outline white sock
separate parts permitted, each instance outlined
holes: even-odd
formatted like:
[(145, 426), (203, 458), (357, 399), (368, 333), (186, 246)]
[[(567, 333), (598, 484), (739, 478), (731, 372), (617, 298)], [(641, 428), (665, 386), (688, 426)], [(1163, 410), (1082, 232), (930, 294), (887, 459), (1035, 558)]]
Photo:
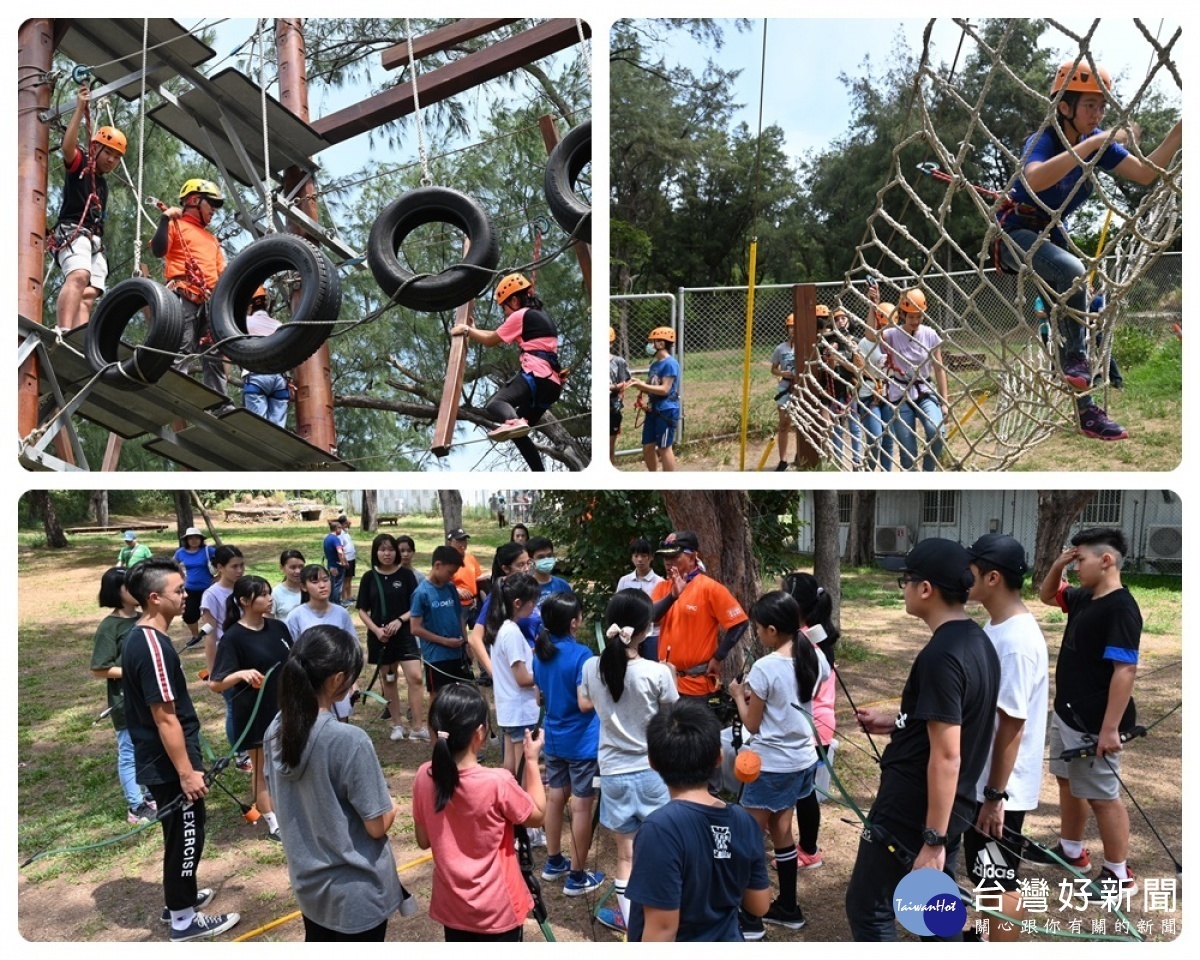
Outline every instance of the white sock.
[(1123, 862), (1117, 863), (1111, 862), (1105, 859), (1103, 863), (1104, 867), (1109, 870), (1119, 879), (1125, 879), (1128, 875), (1127, 862)]
[(172, 928), (178, 930), (186, 929), (192, 922), (195, 916), (195, 912), (194, 908), (190, 907), (179, 911), (170, 911)]
[(1068, 840), (1063, 838), (1059, 840), (1063, 851), (1067, 858), (1076, 859), (1082, 855), (1083, 847), (1083, 840)]
[(630, 901), (625, 895), (627, 882), (627, 878), (623, 879), (615, 879), (614, 888), (618, 905), (621, 912), (622, 918), (628, 920), (630, 907)]
[(278, 824), (276, 814), (273, 812), (268, 812), (262, 815), (267, 823), (269, 830), (274, 833), (278, 831)]

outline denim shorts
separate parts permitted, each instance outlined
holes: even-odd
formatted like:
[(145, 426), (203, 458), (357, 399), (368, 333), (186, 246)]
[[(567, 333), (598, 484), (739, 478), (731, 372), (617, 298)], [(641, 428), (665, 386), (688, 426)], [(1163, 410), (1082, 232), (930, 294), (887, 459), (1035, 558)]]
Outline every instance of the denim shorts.
[(639, 771), (619, 774), (603, 775), (601, 781), (600, 823), (606, 828), (618, 834), (633, 834), (651, 813), (667, 804), (670, 798), (666, 785), (652, 768)]
[(519, 744), (524, 742), (526, 732), (534, 730), (534, 725), (519, 725), (521, 726), (503, 727), (501, 728), (504, 734), (511, 740)]
[(579, 798), (592, 798), (595, 793), (594, 780), (598, 773), (598, 763), (596, 759), (583, 759), (575, 760), (545, 755), (548, 783), (551, 788), (564, 788), (569, 787), (571, 796)]
[(740, 802), (743, 807), (778, 812), (792, 808), (799, 799), (803, 799), (813, 792), (819, 762), (804, 770), (789, 772), (771, 772), (763, 771), (756, 780), (745, 785)]

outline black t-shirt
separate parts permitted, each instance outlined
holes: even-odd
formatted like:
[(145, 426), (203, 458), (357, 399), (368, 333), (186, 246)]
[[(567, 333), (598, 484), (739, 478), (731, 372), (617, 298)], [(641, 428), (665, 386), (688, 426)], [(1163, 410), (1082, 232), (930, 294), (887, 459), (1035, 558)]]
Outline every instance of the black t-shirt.
[[(94, 169), (88, 170), (86, 152), (81, 149), (76, 151), (75, 164), (65, 170), (62, 200), (58, 220), (59, 224), (80, 224), (98, 235), (103, 235), (103, 224), (107, 201), (107, 184), (104, 176)], [(88, 203), (88, 198), (94, 192), (98, 199)]]
[(927, 810), (928, 793), (927, 776), (930, 753), (927, 724), (931, 720), (960, 726), (960, 768), (948, 834), (960, 834), (970, 825), (975, 803), (975, 787), (993, 739), (1000, 673), (999, 661), (994, 647), (980, 626), (968, 618), (941, 624), (917, 656), (903, 690), (896, 729), (882, 755), (880, 788), (870, 818), (922, 830)]
[[(381, 627), (409, 611), (413, 594), (417, 587), (416, 575), (411, 570), (401, 567), (392, 573), (383, 574), (373, 569), (361, 578), (356, 607), (366, 611), (374, 623)], [(405, 620), (392, 639), (399, 640), (411, 636), (411, 627)], [(371, 635), (379, 641), (379, 633), (371, 630)]]
[(126, 634), (122, 650), (123, 687), (127, 728), (133, 740), (138, 781), (145, 785), (177, 782), (180, 775), (163, 747), (151, 709), (152, 704), (173, 702), (176, 716), (183, 731), (188, 755), (194, 769), (202, 769), (199, 741), (200, 724), (189, 694), (181, 662), (168, 637), (152, 627), (138, 624)]
[[(288, 658), (293, 640), (286, 623), (273, 618), (265, 618), (262, 630), (253, 630), (238, 622), (224, 631), (215, 660), (211, 679), (220, 680), (240, 670), (253, 669), (265, 674)], [(278, 692), (281, 670), (277, 668), (267, 679), (260, 699), (258, 690), (243, 681), (233, 686), (231, 703), (236, 739), (241, 738), (240, 749), (260, 746), (266, 729), (278, 711)], [(254, 717), (253, 727), (248, 727), (252, 713)], [(257, 701), (258, 711), (253, 710)]]
[[(1080, 730), (1080, 719), (1087, 733), (1098, 734), (1102, 724), (1115, 663), (1137, 663), (1143, 622), (1140, 609), (1128, 589), (1122, 587), (1099, 598), (1094, 598), (1091, 591), (1083, 588), (1067, 588), (1060, 593), (1060, 605), (1069, 616), (1056, 666), (1054, 708), (1057, 715), (1072, 728)], [(1136, 723), (1136, 709), (1132, 696), (1118, 726), (1119, 731), (1126, 731)]]

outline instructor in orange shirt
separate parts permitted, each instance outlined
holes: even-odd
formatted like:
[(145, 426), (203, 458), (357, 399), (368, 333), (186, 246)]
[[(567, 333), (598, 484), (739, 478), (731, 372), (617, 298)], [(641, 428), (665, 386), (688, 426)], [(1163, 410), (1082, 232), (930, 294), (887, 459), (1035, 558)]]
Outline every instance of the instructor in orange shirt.
[[(653, 593), (655, 623), (660, 626), (659, 647), (660, 660), (671, 664), (676, 671), (678, 690), (681, 696), (707, 699), (716, 689), (722, 662), (745, 634), (750, 619), (727, 588), (704, 573), (699, 566), (699, 545), (697, 535), (690, 531), (677, 531), (669, 535), (657, 551), (666, 563), (668, 578), (656, 586)], [(724, 630), (724, 638), (718, 643), (719, 630)]]

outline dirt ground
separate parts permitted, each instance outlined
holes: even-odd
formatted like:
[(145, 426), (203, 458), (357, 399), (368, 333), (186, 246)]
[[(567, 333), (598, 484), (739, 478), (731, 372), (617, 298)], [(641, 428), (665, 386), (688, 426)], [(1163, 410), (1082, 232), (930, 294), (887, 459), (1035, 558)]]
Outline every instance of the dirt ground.
[[(24, 834), (26, 818), (43, 817), (52, 803), (63, 833), (70, 829), (75, 813), (70, 769), (47, 771), (39, 755), (52, 749), (60, 724), (85, 729), (103, 704), (102, 686), (86, 677), (91, 637), (99, 618), (91, 600), (103, 565), (68, 566), (38, 551), (21, 550), (19, 656), (22, 689), (31, 695), (52, 691), (64, 677), (71, 683), (60, 699), (21, 723), (18, 848), (22, 858), (32, 853)], [(52, 856), (18, 872), (19, 933), (30, 941), (163, 941), (167, 930), (157, 921), (162, 899), (158, 876), (161, 846), (157, 828), (96, 854)], [(238, 911), (243, 918), (231, 934), (266, 941), (297, 941), (303, 938), (281, 848), (265, 839), (265, 827), (245, 824), (231, 800), (215, 791), (208, 799), (208, 839), (200, 869), (200, 884), (217, 889), (213, 911)], [(912, 658), (925, 640), (924, 627), (893, 606), (849, 604), (843, 612), (843, 635), (870, 652), (863, 660), (843, 659), (842, 675), (859, 707), (897, 700)], [(768, 927), (771, 941), (847, 941), (843, 895), (855, 855), (861, 826), (847, 809), (826, 802), (820, 836), (824, 867), (800, 872), (799, 899), (809, 922), (801, 932)], [(1181, 851), (1181, 713), (1176, 713), (1122, 755), (1126, 780), (1173, 851)], [(1136, 693), (1143, 724), (1166, 713), (1180, 698), (1181, 615), (1175, 610), (1169, 630), (1143, 636), (1143, 657)], [(429, 756), (428, 744), (389, 741), (377, 704), (368, 703), (354, 719), (374, 736), (376, 750), (402, 811), (409, 810), (414, 769)], [(849, 728), (850, 707), (838, 691), (839, 750), (836, 767), (856, 801), (866, 810), (878, 784), (878, 772), (864, 736)], [(590, 920), (599, 896), (565, 898), (560, 883), (542, 882), (554, 937), (564, 941), (617, 941), (620, 937)], [(403, 882), (427, 906), (433, 865), (414, 842), (409, 814), (400, 815), (390, 837)], [(1174, 878), (1172, 864), (1131, 805), (1132, 865), (1140, 878)], [(1057, 825), (1057, 799), (1052, 778), (1044, 777), (1041, 808), (1026, 819), (1026, 834), (1053, 843)], [(441, 940), (441, 929), (422, 912), (412, 919), (392, 918), (387, 939), (403, 941)], [(219, 697), (193, 689), (204, 726), (214, 743), (224, 745)], [(111, 726), (105, 721), (85, 730), (81, 752), (115, 757)], [(589, 864), (611, 875), (616, 853), (612, 838), (600, 829)], [(1062, 631), (1061, 617), (1034, 601), (1030, 605), (1043, 624), (1054, 658)], [(111, 836), (126, 829), (115, 772), (109, 768), (111, 783), (103, 788), (112, 805)], [(234, 771), (223, 778), (234, 794), (245, 798), (249, 778)], [(1144, 914), (1137, 896), (1130, 916), (1155, 920), (1151, 937), (1160, 940), (1160, 915)], [(1045, 876), (1056, 891), (1061, 869), (1029, 867), (1026, 876)], [(202, 666), (201, 653), (185, 651), (185, 669), (190, 677)], [(542, 939), (533, 921), (526, 922), (526, 940)], [(1087, 843), (1098, 858), (1099, 841), (1091, 824)], [(176, 623), (171, 635), (181, 645), (186, 628)], [(1056, 912), (1053, 894), (1050, 914), (1066, 923), (1072, 916)], [(1083, 915), (1087, 920), (1104, 915), (1095, 909)], [(534, 850), (539, 870), (545, 851)], [(484, 762), (497, 763), (494, 749)], [(95, 805), (95, 796), (77, 802)]]

